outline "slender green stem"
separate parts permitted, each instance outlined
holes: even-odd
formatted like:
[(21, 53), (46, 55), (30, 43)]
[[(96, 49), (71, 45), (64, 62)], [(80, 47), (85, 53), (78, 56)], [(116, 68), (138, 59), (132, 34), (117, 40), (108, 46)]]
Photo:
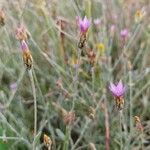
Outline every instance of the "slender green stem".
[(68, 150), (69, 142), (69, 126), (66, 126), (66, 135), (63, 147), (63, 150)]
[(132, 71), (130, 71), (129, 73), (129, 77), (130, 91), (130, 133), (132, 132), (133, 122), (132, 124), (133, 117), (132, 113), (133, 115), (132, 108)]
[(33, 77), (32, 70), (30, 70), (28, 71), (31, 83), (32, 90), (33, 94), (34, 102), (34, 135), (33, 146), (33, 150), (35, 149), (35, 143), (34, 142), (36, 137), (37, 131), (37, 104), (36, 95), (36, 91)]
[(123, 148), (123, 143), (122, 134), (123, 136), (122, 131), (122, 109), (119, 113), (120, 125), (120, 137), (121, 135), (120, 140), (120, 150), (124, 149)]

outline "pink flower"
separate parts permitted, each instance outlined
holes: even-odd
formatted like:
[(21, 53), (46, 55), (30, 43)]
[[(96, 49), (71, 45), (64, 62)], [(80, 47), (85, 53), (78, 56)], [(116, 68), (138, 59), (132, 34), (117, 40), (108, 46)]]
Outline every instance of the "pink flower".
[(85, 16), (83, 20), (80, 18), (79, 19), (79, 25), (81, 33), (86, 33), (88, 30), (90, 25), (90, 21), (88, 20), (86, 16)]
[(118, 98), (123, 97), (124, 93), (125, 95), (126, 88), (123, 84), (121, 80), (116, 84), (110, 83), (109, 88), (109, 89), (112, 93), (114, 96)]
[(21, 42), (21, 48), (23, 52), (30, 50), (29, 49), (27, 44), (24, 40), (22, 41)]
[(122, 38), (127, 38), (129, 36), (129, 32), (128, 29), (125, 29), (121, 30), (120, 34)]

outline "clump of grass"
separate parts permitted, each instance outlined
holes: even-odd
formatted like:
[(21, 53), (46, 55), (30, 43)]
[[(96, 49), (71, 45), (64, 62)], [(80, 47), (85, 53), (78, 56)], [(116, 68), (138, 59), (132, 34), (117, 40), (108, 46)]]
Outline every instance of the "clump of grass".
[[(149, 1), (114, 1), (82, 0), (64, 0), (60, 2), (55, 0), (51, 1), (47, 0), (27, 1), (11, 1), (7, 2), (3, 0), (0, 12), (0, 33), (1, 37), (0, 42), (0, 109), (0, 149), (33, 149), (72, 150), (89, 149), (93, 150), (106, 149), (149, 149), (150, 144), (149, 139), (149, 105), (150, 94), (149, 90), (150, 80), (149, 71), (150, 73), (149, 49), (150, 45), (149, 40), (150, 36), (149, 21)], [(124, 90), (121, 80), (126, 85)], [(111, 84), (119, 81), (119, 85)]]

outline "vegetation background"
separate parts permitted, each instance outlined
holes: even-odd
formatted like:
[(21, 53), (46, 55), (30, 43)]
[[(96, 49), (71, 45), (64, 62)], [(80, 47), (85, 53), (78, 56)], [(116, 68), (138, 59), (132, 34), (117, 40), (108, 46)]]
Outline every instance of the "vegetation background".
[[(44, 134), (48, 136), (52, 144), (49, 149), (56, 150), (110, 150), (150, 150), (150, 47), (150, 0), (47, 0), (0, 0), (1, 11), (5, 13), (4, 20), (4, 25), (1, 21), (0, 34), (0, 134), (0, 150), (13, 150), (48, 149), (48, 146), (44, 142)], [(27, 42), (33, 58), (33, 67), (29, 72), (26, 68), (22, 60), (22, 52), (20, 46), (20, 42), (16, 39), (15, 32), (19, 25), (23, 26), (28, 30), (29, 38)], [(120, 111), (115, 108), (115, 101), (108, 88), (110, 82), (117, 83), (120, 79), (127, 87), (124, 108)], [(80, 36), (80, 30), (77, 21), (77, 16), (83, 17), (86, 15), (91, 21), (91, 25), (89, 29), (86, 44), (82, 50), (78, 48), (78, 44)], [(139, 131), (134, 120), (134, 116), (139, 116), (144, 131)], [(35, 99), (37, 103), (37, 134), (34, 133), (35, 105)], [(124, 29), (129, 30), (129, 36), (124, 39), (119, 33)], [(85, 54), (80, 56), (81, 51)]]

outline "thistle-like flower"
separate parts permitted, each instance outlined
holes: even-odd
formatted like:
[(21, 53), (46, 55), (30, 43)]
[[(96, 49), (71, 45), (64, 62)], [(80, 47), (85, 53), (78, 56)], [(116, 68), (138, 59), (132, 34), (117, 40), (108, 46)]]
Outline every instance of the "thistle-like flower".
[(123, 84), (121, 80), (117, 83), (119, 84), (114, 85), (116, 84), (110, 83), (110, 84), (109, 88), (113, 95), (118, 98), (119, 97), (123, 97), (125, 93), (126, 89), (126, 88)]
[(27, 43), (23, 40), (22, 42), (21, 40), (21, 47), (23, 54), (23, 59), (25, 66), (26, 64), (27, 69), (29, 69), (30, 70), (32, 66), (32, 62), (33, 62), (32, 56), (29, 50)]
[(122, 109), (124, 105), (124, 101), (123, 97), (125, 93), (126, 89), (126, 86), (124, 86), (121, 80), (116, 84), (110, 83), (109, 89), (115, 98), (116, 105), (119, 110), (121, 110)]
[(80, 18), (78, 20), (79, 25), (80, 29), (80, 38), (78, 46), (79, 48), (83, 48), (85, 44), (87, 35), (87, 32), (90, 26), (90, 22), (87, 18), (86, 15), (83, 20)]
[(125, 39), (129, 36), (129, 32), (128, 29), (124, 28), (126, 29), (121, 30), (120, 35), (123, 39)]
[(87, 18), (86, 15), (83, 20), (80, 18), (79, 17), (79, 22), (80, 32), (82, 33), (86, 33), (88, 30), (90, 26), (90, 22)]

